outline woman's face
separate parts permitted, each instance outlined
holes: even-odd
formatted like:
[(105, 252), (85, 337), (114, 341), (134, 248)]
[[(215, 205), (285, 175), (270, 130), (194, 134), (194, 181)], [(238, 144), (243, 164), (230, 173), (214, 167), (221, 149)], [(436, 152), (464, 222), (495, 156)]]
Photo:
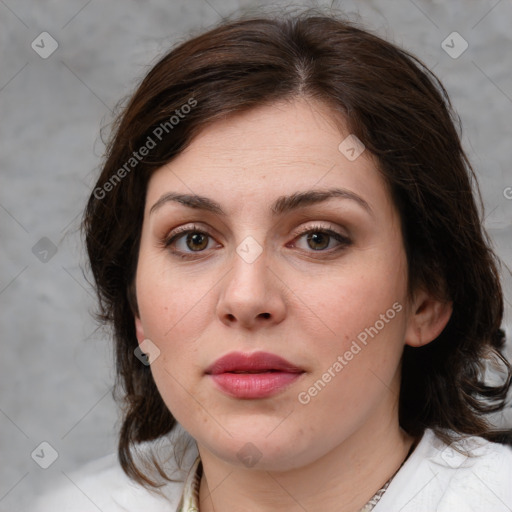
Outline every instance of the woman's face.
[(373, 433), (396, 420), (401, 356), (410, 312), (407, 302), (407, 268), (398, 214), (374, 160), (351, 139), (334, 124), (325, 105), (311, 101), (300, 100), (262, 107), (219, 121), (202, 131), (184, 152), (152, 175), (148, 188), (136, 280), (136, 292), (140, 316), (136, 320), (137, 338), (161, 351), (150, 366), (155, 382), (170, 412), (196, 440), (200, 448), (229, 463), (250, 465), (256, 460), (261, 468), (282, 470), (312, 463), (358, 433)]

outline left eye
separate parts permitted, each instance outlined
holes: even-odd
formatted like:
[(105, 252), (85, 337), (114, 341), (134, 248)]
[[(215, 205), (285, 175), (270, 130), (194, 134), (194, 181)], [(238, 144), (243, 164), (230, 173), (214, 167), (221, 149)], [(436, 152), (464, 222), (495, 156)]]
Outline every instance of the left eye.
[(196, 230), (189, 230), (172, 236), (166, 243), (167, 247), (174, 245), (176, 250), (180, 252), (201, 252), (206, 249), (211, 248), (210, 243), (213, 243), (213, 240), (208, 233)]
[(298, 237), (298, 240), (304, 240), (307, 246), (308, 247), (299, 247), (303, 249), (311, 249), (314, 251), (324, 251), (327, 249), (332, 249), (333, 247), (348, 245), (349, 241), (347, 238), (334, 231), (322, 228), (322, 229), (315, 228), (307, 231)]

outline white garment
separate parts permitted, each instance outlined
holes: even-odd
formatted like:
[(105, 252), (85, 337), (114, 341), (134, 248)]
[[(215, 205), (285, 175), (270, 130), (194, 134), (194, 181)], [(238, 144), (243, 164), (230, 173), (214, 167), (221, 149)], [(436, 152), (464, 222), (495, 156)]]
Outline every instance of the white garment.
[[(487, 442), (481, 438), (472, 437), (449, 446), (440, 441), (431, 430), (427, 430), (417, 447), (396, 475), (373, 511), (380, 512), (510, 512), (512, 508), (512, 447)], [(41, 498), (32, 512), (97, 512), (99, 508), (103, 512), (175, 512), (185, 489), (193, 489), (192, 480), (195, 475), (189, 471), (197, 457), (196, 447), (188, 450), (183, 465), (183, 471), (179, 471), (174, 460), (165, 467), (175, 469), (174, 478), (181, 478), (180, 482), (167, 484), (162, 490), (164, 496), (160, 496), (131, 481), (123, 472), (114, 455), (103, 458), (70, 475), (65, 486)], [(470, 453), (470, 458), (458, 452), (456, 446)]]

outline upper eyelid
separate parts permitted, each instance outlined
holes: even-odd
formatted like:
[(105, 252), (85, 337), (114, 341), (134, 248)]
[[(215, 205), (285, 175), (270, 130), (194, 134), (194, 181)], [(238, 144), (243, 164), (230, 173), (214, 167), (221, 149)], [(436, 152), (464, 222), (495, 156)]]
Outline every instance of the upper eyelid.
[[(194, 224), (190, 225), (179, 226), (170, 231), (166, 237), (168, 238), (177, 234), (181, 234), (189, 232), (200, 232), (213, 236), (210, 231), (211, 228), (204, 228), (197, 225)], [(311, 226), (307, 226), (298, 230), (294, 230), (295, 234), (299, 234), (306, 233), (312, 230), (318, 230), (331, 231), (336, 233), (342, 236), (347, 236), (342, 233), (340, 233), (333, 227), (331, 222), (329, 225), (325, 225), (315, 224)]]

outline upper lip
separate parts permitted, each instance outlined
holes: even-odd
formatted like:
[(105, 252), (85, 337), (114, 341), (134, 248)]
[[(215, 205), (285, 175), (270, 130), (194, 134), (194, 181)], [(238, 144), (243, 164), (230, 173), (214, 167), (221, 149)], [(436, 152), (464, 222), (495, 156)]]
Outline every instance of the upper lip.
[(239, 352), (232, 352), (220, 358), (207, 368), (205, 373), (214, 375), (229, 372), (249, 372), (268, 371), (272, 370), (293, 373), (302, 373), (304, 370), (296, 366), (290, 362), (276, 355), (265, 352), (258, 352), (247, 354)]

